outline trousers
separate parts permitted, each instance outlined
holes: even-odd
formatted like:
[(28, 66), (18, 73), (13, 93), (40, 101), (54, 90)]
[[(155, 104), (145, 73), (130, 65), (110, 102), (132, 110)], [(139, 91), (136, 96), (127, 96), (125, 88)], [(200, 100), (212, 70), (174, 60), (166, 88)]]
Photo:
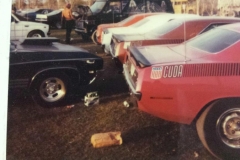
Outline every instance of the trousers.
[(65, 40), (67, 44), (70, 44), (70, 40), (71, 32), (75, 24), (75, 21), (73, 20), (66, 20), (66, 24), (65, 22), (66, 26), (66, 39)]

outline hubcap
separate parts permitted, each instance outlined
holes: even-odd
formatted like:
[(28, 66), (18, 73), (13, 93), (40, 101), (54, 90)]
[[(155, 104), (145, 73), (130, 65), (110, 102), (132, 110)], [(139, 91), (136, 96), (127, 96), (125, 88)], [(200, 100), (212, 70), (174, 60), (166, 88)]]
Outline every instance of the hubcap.
[(42, 99), (48, 102), (54, 102), (59, 100), (63, 98), (66, 94), (66, 88), (63, 81), (61, 79), (52, 77), (54, 78), (49, 78), (42, 82), (41, 86), (40, 87), (40, 95)]
[(37, 34), (33, 34), (32, 37), (42, 37), (41, 34), (35, 33)]
[(218, 134), (223, 142), (230, 147), (235, 148), (240, 148), (240, 109), (236, 108), (234, 109), (232, 109), (225, 112), (219, 117), (217, 124), (217, 130)]

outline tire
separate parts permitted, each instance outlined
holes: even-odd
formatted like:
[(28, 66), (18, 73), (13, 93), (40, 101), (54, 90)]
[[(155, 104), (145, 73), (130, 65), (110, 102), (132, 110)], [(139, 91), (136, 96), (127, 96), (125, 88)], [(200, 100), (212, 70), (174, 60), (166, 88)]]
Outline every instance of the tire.
[(94, 43), (98, 45), (100, 45), (100, 44), (97, 40), (97, 35), (96, 37), (97, 30), (95, 30), (92, 35), (91, 38)]
[(240, 99), (228, 99), (223, 101), (217, 101), (212, 104), (203, 112), (198, 120), (196, 125), (198, 134), (200, 139), (205, 147), (215, 156), (221, 159), (229, 159), (233, 160), (235, 159), (239, 159), (240, 155)]
[(34, 101), (38, 104), (43, 107), (53, 107), (65, 105), (68, 95), (70, 92), (70, 81), (68, 77), (64, 74), (59, 73), (55, 73), (53, 74), (48, 74), (37, 77), (37, 79), (35, 79), (31, 87), (32, 91), (32, 97)]
[(31, 31), (28, 35), (27, 37), (37, 37), (42, 38), (40, 37), (44, 37), (46, 36), (42, 33), (44, 32), (38, 31)]

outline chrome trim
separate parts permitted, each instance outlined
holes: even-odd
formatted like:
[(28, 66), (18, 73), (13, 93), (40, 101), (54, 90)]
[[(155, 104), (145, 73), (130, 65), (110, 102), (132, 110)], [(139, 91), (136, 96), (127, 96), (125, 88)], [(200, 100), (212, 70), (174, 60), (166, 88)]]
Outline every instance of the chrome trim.
[(87, 33), (88, 32), (84, 29), (75, 29), (75, 32)]

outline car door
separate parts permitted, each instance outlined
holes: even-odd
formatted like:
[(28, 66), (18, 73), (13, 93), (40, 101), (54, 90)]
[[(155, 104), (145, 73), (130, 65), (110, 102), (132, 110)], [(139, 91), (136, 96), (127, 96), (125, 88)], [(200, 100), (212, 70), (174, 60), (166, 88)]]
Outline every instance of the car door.
[(22, 33), (23, 27), (21, 21), (20, 21), (12, 15), (11, 18), (11, 28), (10, 39), (12, 40), (16, 40), (23, 37), (23, 31)]

